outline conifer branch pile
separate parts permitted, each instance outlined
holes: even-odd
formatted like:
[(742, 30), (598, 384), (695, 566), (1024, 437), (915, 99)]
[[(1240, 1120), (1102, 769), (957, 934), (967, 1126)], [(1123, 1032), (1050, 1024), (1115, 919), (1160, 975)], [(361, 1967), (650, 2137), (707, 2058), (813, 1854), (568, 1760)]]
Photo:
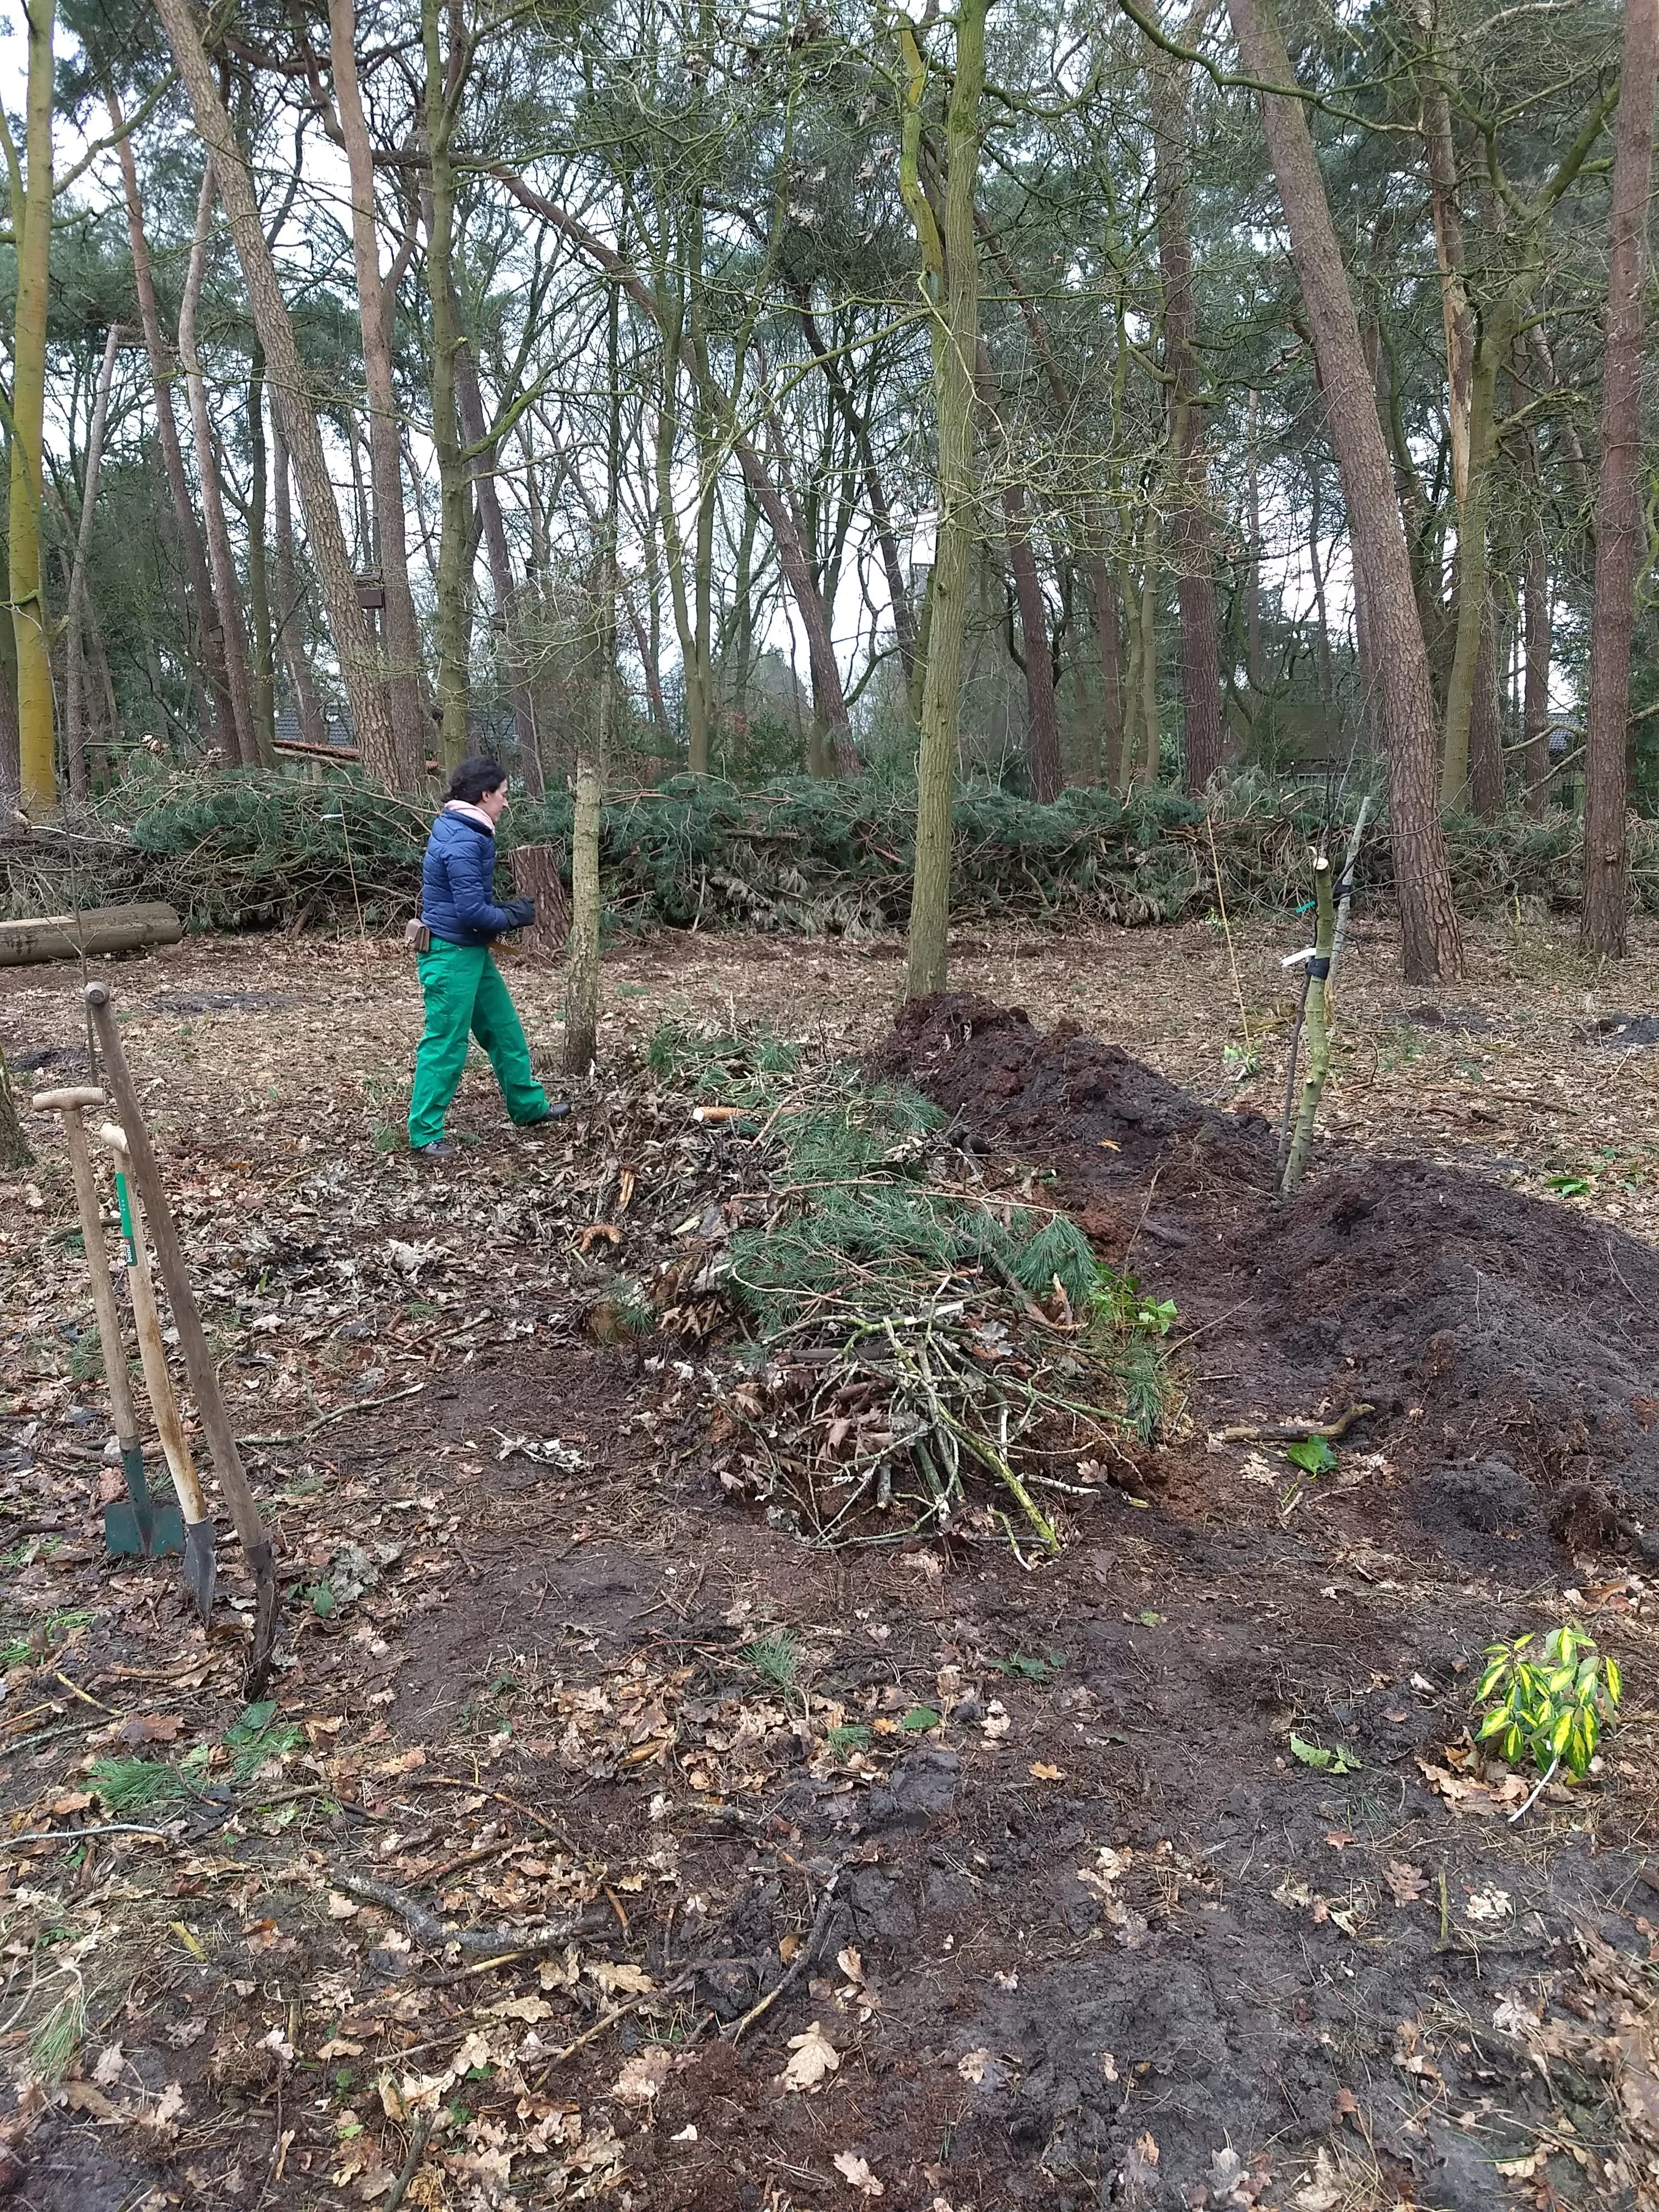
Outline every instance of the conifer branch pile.
[(647, 1062), (662, 1091), (679, 1095), (719, 1184), (742, 1188), (678, 1224), (696, 1249), (660, 1266), (654, 1284), (610, 1286), (607, 1316), (649, 1305), (648, 1326), (706, 1334), (712, 1295), (749, 1337), (714, 1415), (715, 1472), (727, 1491), (765, 1504), (769, 1520), (813, 1543), (902, 1542), (926, 1533), (1012, 1543), (1018, 1553), (1058, 1548), (1065, 1517), (1109, 1482), (1141, 1492), (1155, 1442), (1178, 1415), (1161, 1346), (1149, 1340), (1074, 1223), (1024, 1189), (988, 1182), (982, 1164), (955, 1145), (938, 1109), (915, 1092), (867, 1082), (845, 1061), (807, 1066), (803, 1048), (774, 1037), (708, 1037), (671, 1027), (653, 1037)]
[[(0, 839), (0, 897), (9, 919), (128, 899), (166, 899), (196, 928), (252, 928), (364, 917), (370, 928), (398, 927), (416, 908), (428, 808), (380, 792), (344, 770), (315, 784), (278, 772), (198, 773), (142, 763), (112, 792), (33, 834)], [(914, 787), (873, 773), (853, 779), (791, 779), (751, 788), (688, 777), (612, 798), (605, 812), (601, 864), (613, 922), (867, 936), (904, 926), (913, 866)], [(1096, 918), (1135, 927), (1208, 911), (1216, 890), (1203, 807), (1170, 791), (1146, 790), (1121, 803), (1097, 787), (1072, 787), (1052, 806), (1038, 806), (994, 787), (969, 786), (956, 801), (952, 910), (957, 920)], [(1217, 856), (1230, 908), (1292, 903), (1304, 848), (1325, 827), (1325, 791), (1249, 775), (1230, 783), (1212, 818)], [(1557, 817), (1451, 823), (1453, 873), (1461, 902), (1472, 912), (1531, 899), (1565, 908), (1577, 904), (1581, 848), (1577, 823)], [(514, 806), (501, 842), (569, 843), (568, 793)], [(1632, 884), (1643, 906), (1659, 915), (1659, 823), (1632, 826)], [(1386, 819), (1361, 860), (1362, 887), (1375, 896), (1391, 887)]]

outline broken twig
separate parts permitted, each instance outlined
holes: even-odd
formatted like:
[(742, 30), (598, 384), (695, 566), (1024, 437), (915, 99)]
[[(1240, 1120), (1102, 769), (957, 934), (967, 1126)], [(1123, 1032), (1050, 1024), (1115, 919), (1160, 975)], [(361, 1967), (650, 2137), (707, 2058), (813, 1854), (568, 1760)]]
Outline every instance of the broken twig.
[(429, 1949), (441, 1950), (453, 1945), (470, 1958), (503, 1951), (526, 1957), (559, 1948), (593, 1923), (584, 1912), (537, 1931), (522, 1933), (501, 1929), (463, 1929), (441, 1919), (435, 1913), (392, 1886), (368, 1877), (343, 1875), (334, 1877), (337, 1887), (347, 1894), (376, 1905), (402, 1918), (413, 1934)]
[(1273, 1425), (1238, 1425), (1216, 1431), (1217, 1441), (1224, 1443), (1290, 1442), (1319, 1439), (1333, 1443), (1340, 1440), (1356, 1423), (1376, 1411), (1372, 1404), (1362, 1402), (1352, 1405), (1335, 1421), (1326, 1424), (1292, 1421)]
[(823, 1943), (836, 1903), (835, 1893), (841, 1869), (839, 1863), (825, 1881), (808, 1937), (779, 1982), (723, 2034), (733, 2045), (805, 1974)]

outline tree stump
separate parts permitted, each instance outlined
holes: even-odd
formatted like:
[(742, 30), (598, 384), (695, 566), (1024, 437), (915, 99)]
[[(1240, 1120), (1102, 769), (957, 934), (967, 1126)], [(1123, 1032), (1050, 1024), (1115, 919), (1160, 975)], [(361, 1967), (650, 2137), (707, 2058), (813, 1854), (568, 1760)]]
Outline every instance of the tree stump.
[(533, 925), (520, 933), (518, 941), (523, 951), (533, 958), (557, 963), (563, 957), (570, 926), (570, 897), (561, 877), (562, 847), (544, 844), (519, 846), (513, 850), (508, 859), (516, 896), (535, 899), (538, 915)]

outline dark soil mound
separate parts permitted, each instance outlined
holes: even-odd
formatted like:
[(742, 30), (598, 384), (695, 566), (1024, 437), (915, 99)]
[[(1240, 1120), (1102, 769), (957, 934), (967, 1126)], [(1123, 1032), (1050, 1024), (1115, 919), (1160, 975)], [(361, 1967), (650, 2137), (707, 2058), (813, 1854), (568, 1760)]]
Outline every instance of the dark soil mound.
[(1285, 1207), (1274, 1202), (1272, 1133), (1260, 1117), (1209, 1109), (1115, 1047), (1086, 1038), (1066, 1023), (1044, 1036), (1022, 1012), (965, 995), (939, 995), (906, 1006), (876, 1071), (910, 1081), (957, 1115), (974, 1141), (1045, 1163), (1103, 1255), (1180, 1304), (1182, 1332), (1204, 1328), (1206, 1362), (1234, 1388), (1194, 1397), (1196, 1418), (1219, 1426), (1247, 1410), (1273, 1419), (1367, 1402), (1376, 1409), (1364, 1433), (1407, 1478), (1500, 1459), (1516, 1478), (1499, 1510), (1414, 1488), (1412, 1521), (1472, 1565), (1495, 1554), (1536, 1566), (1540, 1540), (1580, 1540), (1598, 1517), (1584, 1512), (1584, 1486), (1605, 1495), (1604, 1527), (1616, 1529), (1620, 1510), (1659, 1525), (1659, 1252), (1587, 1216), (1425, 1163), (1344, 1152)]

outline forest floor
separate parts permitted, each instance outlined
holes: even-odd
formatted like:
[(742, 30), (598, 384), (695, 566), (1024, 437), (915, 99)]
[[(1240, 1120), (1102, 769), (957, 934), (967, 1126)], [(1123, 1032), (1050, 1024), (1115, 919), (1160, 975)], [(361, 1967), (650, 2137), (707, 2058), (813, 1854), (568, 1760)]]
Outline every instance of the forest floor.
[[(12, 2086), (0, 2183), (35, 2209), (611, 2203), (647, 2212), (745, 2212), (871, 2202), (931, 2212), (1123, 2205), (1283, 2209), (1659, 2205), (1659, 931), (1602, 978), (1548, 928), (1475, 929), (1468, 979), (1433, 993), (1399, 983), (1389, 927), (1359, 925), (1340, 981), (1337, 1065), (1310, 1182), (1289, 1207), (1269, 1200), (1294, 927), (1247, 922), (1230, 946), (1218, 930), (963, 932), (952, 989), (894, 1031), (899, 946), (652, 935), (607, 955), (604, 1081), (550, 1131), (507, 1129), (487, 1076), (470, 1072), (453, 1120), (461, 1156), (440, 1170), (400, 1148), (419, 994), (399, 951), (313, 938), (198, 940), (107, 967), (226, 1389), (289, 1588), (271, 1704), (244, 1710), (247, 1587), (228, 1539), (211, 1626), (188, 1611), (175, 1565), (105, 1559), (106, 1416), (61, 1139), (37, 1118), (38, 1166), (0, 1184), (0, 1540), (3, 1553), (0, 2051)], [(583, 1237), (642, 1274), (682, 1250), (678, 1176), (701, 1171), (691, 1116), (642, 1124), (635, 1048), (664, 1021), (773, 1029), (902, 1077), (950, 1109), (988, 1173), (1042, 1189), (1153, 1297), (1170, 1299), (1177, 1410), (1130, 1485), (1066, 1498), (1056, 1558), (1003, 1542), (811, 1548), (720, 1475), (742, 1379), (732, 1325), (692, 1341), (602, 1342)], [(1470, 1696), (1486, 1643), (1581, 1617), (1626, 1671), (1623, 1719), (1587, 1785), (1540, 1798), (1474, 1752)], [(85, 1029), (73, 969), (0, 971), (0, 1037), (21, 1091), (85, 1074)], [(1334, 1417), (1366, 1404), (1328, 1475), (1304, 1482), (1273, 1437), (1224, 1441), (1224, 1428)], [(555, 1064), (557, 977), (512, 969), (538, 1057)], [(731, 1180), (743, 1133), (712, 1132), (707, 1154)]]

